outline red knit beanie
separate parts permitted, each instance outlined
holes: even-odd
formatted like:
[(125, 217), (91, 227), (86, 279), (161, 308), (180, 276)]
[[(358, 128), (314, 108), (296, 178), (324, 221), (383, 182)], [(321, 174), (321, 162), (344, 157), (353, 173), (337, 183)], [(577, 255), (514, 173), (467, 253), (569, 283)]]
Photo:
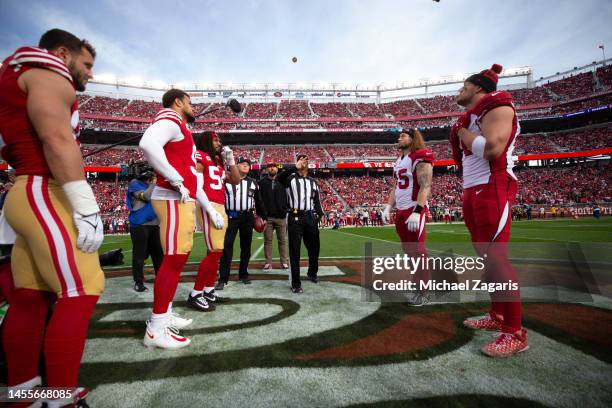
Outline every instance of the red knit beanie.
[(498, 64), (493, 64), (491, 68), (481, 71), (480, 73), (474, 74), (467, 78), (466, 81), (474, 84), (475, 85), (479, 86), (483, 89), (488, 93), (495, 91), (497, 88), (498, 76), (502, 71), (503, 67)]

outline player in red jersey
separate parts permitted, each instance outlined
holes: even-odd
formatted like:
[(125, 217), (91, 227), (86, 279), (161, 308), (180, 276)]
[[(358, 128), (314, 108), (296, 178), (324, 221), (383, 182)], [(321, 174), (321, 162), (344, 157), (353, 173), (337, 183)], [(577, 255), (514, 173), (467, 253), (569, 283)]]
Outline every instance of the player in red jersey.
[[(427, 202), (431, 189), (434, 156), (431, 150), (427, 149), (422, 135), (417, 129), (402, 129), (398, 139), (398, 146), (402, 154), (396, 161), (394, 168), (394, 186), (389, 195), (388, 202), (383, 212), (383, 221), (389, 224), (391, 208), (396, 207), (395, 227), (400, 239), (405, 253), (411, 256), (416, 257), (427, 254), (425, 245), (428, 210)], [(409, 300), (409, 303), (415, 306), (420, 306), (428, 302), (427, 292), (418, 289)], [(415, 281), (423, 282), (429, 279), (427, 268), (421, 268), (415, 275)]]
[[(91, 188), (85, 179), (82, 156), (76, 139), (79, 133), (76, 91), (83, 91), (91, 76), (96, 52), (89, 43), (63, 30), (53, 29), (42, 35), (38, 47), (23, 47), (3, 61), (0, 71), (0, 141), (1, 155), (16, 172), (15, 184), (7, 196), (4, 208), (8, 222), (16, 234), (11, 260), (15, 289), (11, 295), (11, 304), (6, 318), (3, 339), (7, 357), (9, 386), (28, 390), (41, 383), (38, 374), (40, 351), (44, 349), (47, 386), (75, 388), (90, 316), (104, 286), (104, 277), (96, 253), (103, 239), (100, 211)], [(58, 406), (62, 401), (49, 401), (50, 406)], [(47, 324), (47, 317), (51, 308), (54, 312)]]
[[(476, 250), (480, 256), (487, 256), (486, 270), (488, 282), (518, 283), (518, 276), (509, 261), (507, 245), (510, 236), (511, 210), (517, 191), (517, 179), (512, 170), (514, 164), (512, 158), (516, 137), (521, 132), (511, 94), (497, 90), (498, 75), (503, 68), (496, 64), (489, 69), (473, 75), (466, 80), (457, 97), (457, 103), (467, 109), (451, 130), (450, 141), (455, 157), (460, 158), (463, 175), (464, 194), (463, 207), (464, 218)], [(522, 328), (520, 291), (496, 291), (491, 294), (492, 308), (484, 318), (464, 321), (465, 326), (476, 329), (500, 330), (501, 334), (495, 341), (482, 347), (482, 352), (493, 357), (506, 357), (528, 349), (527, 332)]]
[[(240, 183), (240, 177), (233, 153), (229, 147), (223, 146), (219, 137), (215, 132), (207, 131), (195, 138), (196, 150), (197, 171), (202, 174), (204, 192), (216, 212), (222, 215), (224, 222), (224, 227), (220, 229), (214, 228), (211, 221), (210, 212), (205, 208), (201, 207), (197, 214), (201, 224), (204, 238), (207, 248), (207, 254), (200, 263), (194, 286), (187, 300), (188, 306), (200, 311), (211, 311), (215, 309), (214, 303), (221, 303), (227, 300), (215, 294), (215, 282), (217, 277), (219, 262), (223, 252), (225, 235), (229, 221), (224, 208), (225, 198), (224, 183), (226, 179), (233, 184)], [(228, 174), (225, 170), (225, 166), (230, 170)]]
[(224, 224), (222, 217), (213, 209), (203, 191), (198, 185), (198, 179), (196, 174), (195, 145), (187, 124), (193, 122), (195, 118), (189, 95), (182, 90), (171, 89), (162, 96), (163, 109), (156, 115), (153, 123), (145, 132), (139, 144), (149, 162), (157, 174), (157, 182), (151, 197), (152, 204), (160, 222), (160, 235), (164, 257), (154, 284), (154, 300), (152, 317), (148, 322), (144, 340), (144, 345), (176, 350), (190, 344), (190, 340), (178, 334), (175, 329), (181, 329), (191, 324), (192, 320), (182, 318), (172, 311), (171, 304), (178, 286), (180, 275), (192, 249), (195, 224), (195, 203), (196, 199), (203, 207), (210, 209), (210, 215), (216, 228), (222, 228)]

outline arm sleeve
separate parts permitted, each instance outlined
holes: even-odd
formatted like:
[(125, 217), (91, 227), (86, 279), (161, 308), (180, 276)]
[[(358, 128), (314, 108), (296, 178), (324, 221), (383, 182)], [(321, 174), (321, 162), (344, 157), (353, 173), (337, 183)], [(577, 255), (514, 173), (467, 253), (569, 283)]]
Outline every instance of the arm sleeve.
[(200, 206), (208, 212), (210, 210), (211, 206), (210, 202), (206, 194), (203, 189), (204, 177), (202, 173), (196, 173), (197, 184), (196, 193), (196, 199)]
[(170, 120), (161, 120), (152, 124), (145, 132), (140, 140), (139, 147), (143, 152), (145, 157), (152, 167), (170, 183), (175, 182), (183, 181), (183, 179), (174, 167), (167, 160), (163, 147), (168, 143), (174, 140), (180, 140), (182, 134), (178, 125)]

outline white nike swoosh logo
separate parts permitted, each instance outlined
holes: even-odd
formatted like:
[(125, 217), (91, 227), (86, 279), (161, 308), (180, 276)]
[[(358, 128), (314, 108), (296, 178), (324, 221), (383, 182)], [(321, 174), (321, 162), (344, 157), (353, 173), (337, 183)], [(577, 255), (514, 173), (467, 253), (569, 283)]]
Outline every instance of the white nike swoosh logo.
[(484, 190), (480, 190), (474, 193), (476, 194), (477, 195), (483, 191)]

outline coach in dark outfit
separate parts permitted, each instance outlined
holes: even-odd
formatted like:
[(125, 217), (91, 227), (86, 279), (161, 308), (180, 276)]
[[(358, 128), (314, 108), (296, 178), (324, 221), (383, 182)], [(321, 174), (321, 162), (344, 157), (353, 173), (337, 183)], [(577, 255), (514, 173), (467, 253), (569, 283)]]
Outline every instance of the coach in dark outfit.
[(225, 209), (229, 219), (228, 227), (225, 235), (223, 255), (220, 261), (219, 270), (219, 279), (216, 287), (219, 291), (228, 283), (233, 252), (233, 246), (238, 231), (240, 235), (240, 255), (239, 278), (244, 284), (250, 284), (248, 272), (248, 265), (250, 260), (254, 221), (254, 209), (262, 219), (267, 220), (266, 210), (261, 197), (257, 180), (247, 176), (250, 170), (251, 163), (249, 159), (240, 157), (237, 163), (241, 179), (240, 183), (236, 185), (225, 183)]
[(277, 176), (277, 180), (286, 187), (288, 202), (288, 227), (291, 287), (293, 293), (302, 293), (300, 274), (300, 254), (302, 238), (307, 251), (309, 260), (308, 277), (313, 283), (318, 283), (318, 264), (320, 248), (320, 242), (318, 225), (320, 220), (324, 215), (320, 202), (319, 189), (315, 179), (308, 175), (308, 156), (299, 153), (296, 158), (296, 166), (289, 168)]

